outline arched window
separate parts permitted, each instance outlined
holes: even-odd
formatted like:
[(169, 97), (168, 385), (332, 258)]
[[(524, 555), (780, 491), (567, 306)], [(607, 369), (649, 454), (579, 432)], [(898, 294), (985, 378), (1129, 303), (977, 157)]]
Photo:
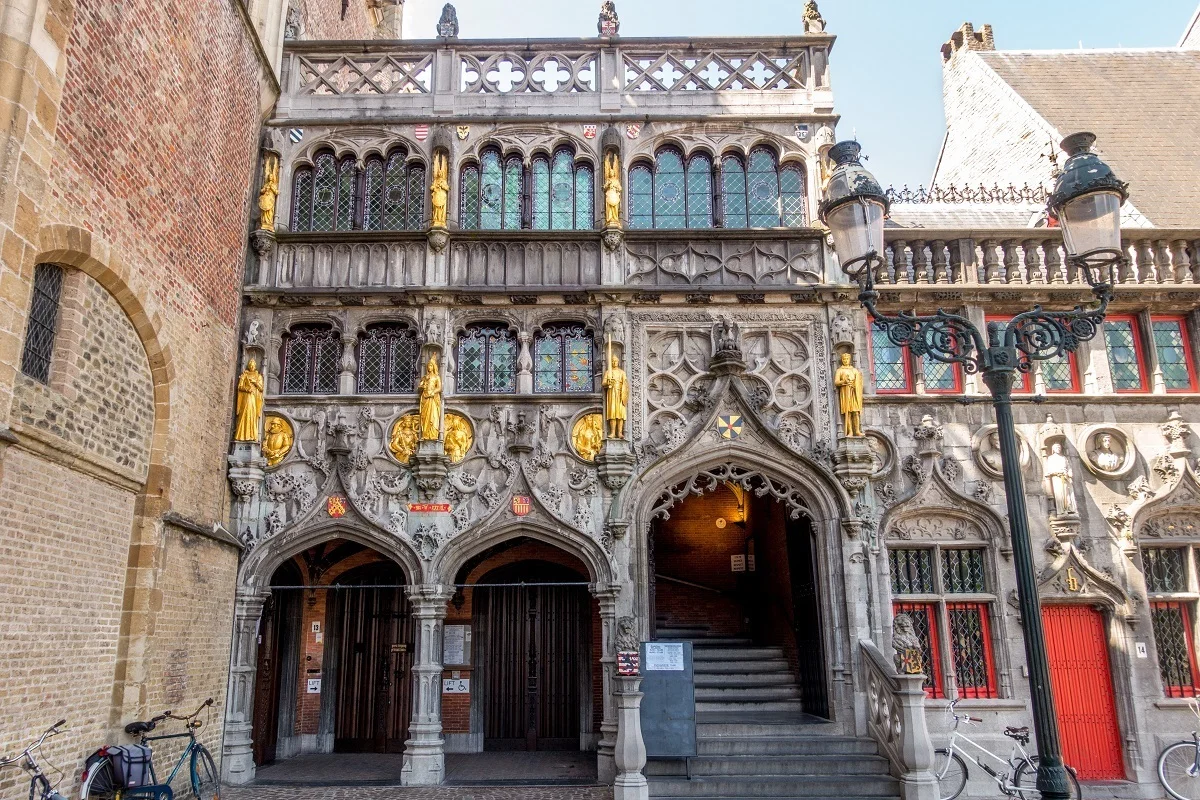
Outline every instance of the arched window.
[(387, 323), (371, 326), (364, 335), (359, 336), (357, 362), (358, 369), (357, 384), (359, 393), (413, 393), (415, 388), (419, 346), (415, 332), (405, 325)]
[(581, 325), (573, 324), (546, 325), (536, 336), (534, 342), (534, 391), (539, 393), (568, 392), (591, 392), (593, 388), (593, 338)]
[(358, 176), (354, 158), (348, 155), (339, 161), (331, 152), (322, 152), (316, 156), (312, 167), (303, 167), (297, 170), (293, 182), (292, 230), (298, 232), (315, 231), (352, 230), (354, 225)]
[(390, 154), (386, 161), (380, 157), (373, 157), (366, 162), (364, 182), (364, 210), (363, 229), (372, 231), (419, 230), (423, 222), (425, 168), (420, 162), (406, 162), (406, 153), (401, 149)]
[(341, 348), (338, 333), (329, 325), (301, 325), (293, 328), (285, 337), (282, 351), (283, 394), (337, 394), (341, 357)]
[(515, 391), (516, 341), (514, 334), (505, 326), (494, 324), (471, 325), (459, 335), (457, 346), (457, 392), (462, 393), (509, 393)]
[(748, 168), (738, 156), (727, 156), (723, 159), (721, 177), (724, 227), (735, 229), (773, 227), (799, 227), (805, 224), (805, 190), (804, 173), (798, 165), (790, 164), (779, 170), (774, 152), (765, 147), (756, 147), (750, 152)]
[(657, 152), (653, 174), (647, 165), (638, 165), (632, 168), (629, 175), (630, 228), (676, 229), (683, 228), (710, 228), (713, 224), (712, 162), (706, 154), (695, 154), (685, 162), (680, 152), (668, 147)]
[(460, 190), (460, 216), (462, 228), (483, 230), (518, 229), (522, 227), (522, 205), (524, 172), (521, 157), (514, 155), (502, 160), (499, 150), (489, 149), (483, 152), (478, 165), (468, 165), (462, 170)]
[(532, 163), (532, 228), (539, 230), (584, 230), (593, 228), (594, 190), (594, 177), (592, 168), (589, 164), (576, 162), (571, 151), (565, 148), (557, 151), (552, 160), (542, 156), (535, 157)]

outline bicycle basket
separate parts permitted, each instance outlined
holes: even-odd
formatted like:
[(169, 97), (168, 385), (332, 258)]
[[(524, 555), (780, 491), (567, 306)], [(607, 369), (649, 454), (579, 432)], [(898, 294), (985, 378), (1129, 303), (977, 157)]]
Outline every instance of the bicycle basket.
[(108, 748), (108, 752), (113, 764), (114, 779), (120, 782), (120, 788), (124, 789), (142, 787), (154, 784), (151, 772), (151, 749), (144, 745), (125, 745)]

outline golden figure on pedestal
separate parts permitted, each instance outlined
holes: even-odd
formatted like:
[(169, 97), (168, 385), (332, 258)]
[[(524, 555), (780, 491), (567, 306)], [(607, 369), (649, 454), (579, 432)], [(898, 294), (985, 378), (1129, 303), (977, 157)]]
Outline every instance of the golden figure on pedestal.
[(604, 421), (600, 413), (590, 413), (579, 418), (573, 426), (571, 435), (574, 448), (579, 457), (586, 461), (594, 461), (602, 446), (604, 437)]
[(262, 453), (271, 468), (277, 465), (289, 454), (294, 442), (294, 432), (291, 425), (285, 418), (273, 414), (266, 416), (264, 425), (265, 433), (262, 445)]
[(456, 464), (461, 463), (465, 458), (473, 443), (473, 433), (469, 421), (463, 416), (457, 413), (451, 412), (445, 415), (445, 431), (444, 451), (451, 463)]
[(388, 445), (390, 452), (400, 463), (407, 463), (417, 449), (419, 438), (420, 416), (415, 413), (410, 413), (396, 420), (392, 427)]
[(280, 166), (278, 156), (273, 153), (268, 153), (264, 159), (263, 180), (258, 199), (258, 204), (260, 212), (259, 230), (274, 231), (275, 223), (276, 204), (279, 193), (279, 174)]
[(623, 439), (625, 424), (628, 415), (627, 406), (629, 398), (629, 382), (625, 371), (621, 368), (618, 358), (612, 355), (611, 337), (608, 342), (608, 367), (603, 374), (602, 385), (604, 392), (604, 415), (608, 425), (608, 439)]
[(433, 170), (430, 190), (432, 214), (431, 227), (438, 228), (446, 228), (447, 222), (448, 194), (449, 190), (448, 171), (448, 155), (443, 151), (439, 151), (434, 155)]
[(622, 189), (620, 177), (620, 164), (618, 155), (615, 151), (610, 153), (605, 157), (604, 168), (605, 227), (620, 227), (620, 209)]
[(442, 408), (442, 381), (440, 377), (436, 356), (432, 354), (427, 363), (425, 372), (418, 386), (418, 392), (420, 397), (419, 410), (420, 423), (419, 432), (419, 437), (421, 441), (438, 440), (441, 436)]
[(238, 379), (237, 389), (235, 441), (246, 442), (261, 442), (260, 425), (263, 407), (264, 381), (262, 374), (258, 371), (255, 359), (251, 358), (247, 366)]
[(863, 404), (863, 377), (861, 372), (851, 364), (851, 354), (843, 353), (840, 358), (841, 364), (835, 373), (834, 384), (838, 391), (839, 405), (843, 420), (844, 436), (862, 436), (861, 415)]

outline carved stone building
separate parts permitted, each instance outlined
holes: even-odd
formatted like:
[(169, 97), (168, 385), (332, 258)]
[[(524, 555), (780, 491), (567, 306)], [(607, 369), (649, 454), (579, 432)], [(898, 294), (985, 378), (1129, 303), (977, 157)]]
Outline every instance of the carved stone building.
[[(798, 781), (842, 795), (930, 797), (927, 727), (940, 740), (950, 697), (986, 721), (981, 740), (999, 746), (1003, 725), (1028, 722), (1020, 622), (991, 415), (978, 377), (914, 358), (869, 325), (815, 216), (836, 120), (827, 59), (835, 40), (813, 9), (800, 36), (655, 41), (616, 36), (616, 18), (601, 17), (601, 38), (517, 43), (460, 40), (451, 8), (433, 41), (285, 44), (281, 86), (264, 157), (280, 165), (275, 223), (253, 233), (244, 296), (241, 363), (260, 363), (266, 384), (264, 443), (235, 442), (229, 460), (233, 530), (246, 548), (239, 567), (223, 774), (233, 784), (252, 781), (258, 764), (300, 753), (368, 749), (403, 752), (406, 784), (441, 783), (445, 753), (518, 748), (595, 750), (599, 777), (623, 796), (659, 796), (784, 794)], [(1130, 255), (1110, 320), (1096, 340), (1026, 376), (1017, 412), (1066, 749), (1083, 779), (1124, 779), (1129, 796), (1148, 796), (1159, 744), (1191, 728), (1182, 700), (1199, 686), (1193, 651), (1200, 488), (1189, 449), (1196, 416), (1196, 223), (1167, 230), (1141, 215), (1126, 230)], [(1088, 295), (1030, 192), (991, 202), (896, 203), (879, 290), (886, 308), (956, 307), (979, 322), (1039, 303), (1069, 306)], [(689, 773), (671, 758), (645, 762), (635, 680), (618, 674), (618, 653), (655, 641), (691, 641), (700, 754)], [(867, 374), (863, 438), (842, 436), (832, 370), (844, 353)], [(628, 420), (615, 438), (606, 424), (605, 375), (614, 359), (628, 375)], [(422, 436), (421, 378), (432, 362), (439, 369), (445, 413), (437, 438)], [(893, 620), (902, 613), (919, 654), (892, 660)], [(860, 775), (838, 774), (836, 761), (871, 752)], [(776, 755), (736, 778), (739, 757)], [(1049, 162), (1024, 180), (1037, 187), (1049, 179)], [(925, 678), (896, 670), (913, 657)]]

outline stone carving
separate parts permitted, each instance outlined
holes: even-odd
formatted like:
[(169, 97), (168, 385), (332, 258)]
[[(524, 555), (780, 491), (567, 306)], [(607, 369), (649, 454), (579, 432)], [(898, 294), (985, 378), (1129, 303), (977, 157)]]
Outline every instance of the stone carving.
[(445, 434), (444, 451), (452, 464), (462, 463), (474, 442), (474, 437), (471, 424), (465, 416), (454, 412), (448, 412), (445, 417)]
[(920, 674), (924, 671), (921, 642), (915, 632), (915, 627), (913, 621), (907, 613), (898, 613), (893, 618), (893, 629), (892, 644), (896, 653), (897, 667), (903, 674)]
[(1078, 511), (1074, 494), (1073, 475), (1068, 459), (1063, 452), (1063, 445), (1061, 441), (1054, 441), (1050, 446), (1050, 452), (1044, 462), (1044, 479), (1046, 496), (1052, 502), (1051, 513), (1056, 516), (1078, 516)]
[(627, 616), (623, 616), (618, 619), (615, 641), (615, 645), (618, 652), (638, 652), (640, 644), (637, 635), (636, 623), (633, 617)]
[(450, 285), (477, 287), (504, 285), (509, 287), (588, 286), (600, 284), (601, 254), (600, 245), (593, 241), (558, 241), (523, 237), (520, 241), (495, 242), (455, 241), (450, 248)]
[(417, 389), (420, 398), (419, 411), (419, 439), (423, 441), (435, 441), (441, 437), (442, 414), (442, 383), (435, 354), (428, 359), (424, 374), (419, 383)]
[(1176, 480), (1179, 476), (1180, 472), (1175, 460), (1171, 455), (1164, 453), (1157, 457), (1153, 463), (1152, 468), (1155, 473), (1163, 483), (1170, 483)]
[(392, 427), (388, 445), (390, 451), (397, 461), (407, 465), (412, 455), (416, 452), (419, 439), (420, 419), (419, 414), (411, 413), (397, 419)]
[(918, 456), (910, 454), (903, 458), (901, 468), (910, 477), (917, 486), (923, 484), (927, 476), (923, 466), (921, 460)]
[(629, 254), (627, 284), (687, 285), (719, 284), (724, 285), (780, 285), (815, 284), (821, 282), (821, 270), (819, 240), (789, 240), (770, 242), (762, 241), (662, 242), (628, 243), (627, 250)]
[[(625, 76), (624, 91), (632, 93), (647, 92), (700, 92), (745, 89), (767, 91), (805, 89), (807, 77), (807, 66), (817, 48), (800, 48), (799, 52), (771, 50), (772, 56), (765, 55), (764, 51), (747, 48), (725, 47), (718, 51), (692, 46), (664, 51), (660, 45), (654, 45), (649, 52), (632, 47), (622, 48)], [(719, 71), (710, 71), (704, 67), (713, 62), (728, 65)]]
[(939, 463), (941, 469), (944, 476), (951, 482), (957, 481), (962, 476), (962, 468), (958, 459), (951, 455), (943, 455)]
[(825, 31), (826, 23), (819, 11), (815, 0), (807, 0), (804, 7), (803, 13), (804, 29), (805, 33), (821, 33)]
[[(534, 449), (533, 438), (536, 432), (535, 426), (527, 420), (527, 412), (517, 410), (515, 422), (510, 419), (504, 427), (509, 437), (508, 446), (510, 451), (514, 453), (528, 453)], [(550, 407), (542, 406), (543, 412)], [(549, 436), (548, 429), (544, 435)], [(497, 407), (492, 411), (500, 411)]]
[(300, 38), (302, 21), (300, 8), (297, 2), (291, 2), (288, 7), (285, 20), (284, 37), (285, 41), (292, 41)]
[(577, 455), (585, 461), (594, 461), (603, 444), (603, 421), (599, 413), (590, 413), (582, 416), (576, 421), (572, 429), (571, 436), (572, 444)]
[(876, 496), (885, 507), (891, 507), (896, 501), (896, 496), (895, 487), (893, 483), (889, 481), (885, 481), (877, 486), (875, 490)]
[(1182, 455), (1190, 452), (1185, 439), (1190, 433), (1190, 429), (1183, 420), (1178, 410), (1171, 410), (1167, 421), (1160, 425), (1160, 430), (1168, 442), (1170, 452)]
[(888, 538), (906, 541), (914, 539), (922, 539), (934, 541), (959, 541), (969, 539), (983, 539), (982, 532), (979, 526), (967, 520), (945, 517), (919, 517), (900, 521), (890, 526), (887, 531)]
[(941, 444), (944, 436), (943, 427), (935, 421), (932, 415), (926, 414), (922, 418), (919, 424), (913, 428), (912, 433), (913, 439), (917, 442), (919, 450), (923, 453), (940, 452)]
[[(976, 465), (984, 474), (992, 478), (998, 479), (1002, 477), (1002, 459), (1000, 451), (999, 432), (995, 425), (982, 427), (975, 432), (972, 442), (972, 451)], [(1020, 466), (1026, 470), (1031, 464), (1031, 449), (1026, 441), (1018, 434), (1017, 438)]]
[(1077, 447), (1082, 456), (1083, 465), (1094, 474), (1101, 478), (1112, 479), (1123, 477), (1132, 469), (1136, 459), (1136, 451), (1132, 443), (1123, 431), (1113, 426), (1100, 425), (1087, 427), (1077, 439)]
[(621, 224), (620, 216), (622, 187), (620, 177), (620, 162), (618, 152), (611, 151), (605, 155), (604, 171), (605, 223), (606, 228), (619, 228)]
[(805, 491), (761, 473), (730, 463), (726, 463), (702, 471), (683, 482), (667, 489), (652, 509), (651, 518), (670, 519), (669, 510), (688, 496), (702, 494), (713, 491), (728, 482), (740, 486), (744, 491), (751, 492), (760, 497), (768, 496), (783, 503), (788, 509), (790, 518), (797, 519), (810, 513), (804, 498)]
[(1127, 491), (1128, 496), (1136, 503), (1152, 498), (1155, 493), (1149, 483), (1148, 479), (1144, 475), (1140, 475), (1131, 482)]
[(449, 180), (448, 154), (443, 150), (439, 150), (434, 154), (433, 169), (430, 190), (432, 215), (431, 226), (435, 228), (445, 228), (447, 223)]
[(238, 380), (237, 391), (235, 441), (244, 442), (259, 442), (261, 438), (260, 428), (263, 408), (264, 382), (262, 374), (258, 371), (255, 359), (251, 358)]
[(896, 454), (894, 446), (886, 434), (876, 430), (866, 430), (865, 436), (871, 451), (872, 461), (872, 467), (871, 478), (877, 478), (890, 474), (895, 464)]
[(742, 352), (739, 342), (739, 333), (736, 324), (727, 317), (722, 317), (714, 326), (713, 337), (714, 343), (714, 358), (721, 357), (737, 359), (742, 359)]
[(854, 330), (852, 320), (846, 315), (840, 311), (834, 317), (831, 322), (830, 329), (832, 342), (835, 349), (842, 348), (853, 348), (854, 344)]
[(281, 463), (291, 450), (294, 442), (294, 430), (288, 420), (280, 416), (272, 414), (265, 417), (265, 435), (262, 447), (262, 454), (266, 458), (268, 467), (273, 467)]
[(994, 486), (991, 481), (985, 480), (981, 480), (977, 482), (973, 491), (973, 497), (978, 501), (983, 503), (990, 504), (995, 500), (995, 491)]
[(844, 436), (863, 436), (861, 424), (861, 416), (863, 405), (863, 374), (852, 365), (850, 353), (842, 353), (840, 357), (840, 366), (834, 374), (833, 382), (838, 391), (839, 409), (842, 416)]
[(1162, 495), (1150, 499), (1135, 512), (1132, 526), (1136, 538), (1191, 537), (1200, 535), (1200, 479), (1190, 465), (1185, 463), (1177, 478)]
[(596, 91), (597, 52), (585, 48), (562, 48), (531, 53), (527, 51), (483, 52), (458, 52), (458, 59), (464, 84), (462, 94), (500, 94), (504, 95), (588, 93)]
[(231, 480), (230, 483), (234, 494), (240, 499), (244, 500), (254, 494), (260, 487), (260, 482), (255, 480)]
[(446, 3), (443, 8), (441, 15), (436, 27), (438, 37), (445, 38), (457, 38), (459, 31), (459, 24), (455, 8), (451, 3)]

